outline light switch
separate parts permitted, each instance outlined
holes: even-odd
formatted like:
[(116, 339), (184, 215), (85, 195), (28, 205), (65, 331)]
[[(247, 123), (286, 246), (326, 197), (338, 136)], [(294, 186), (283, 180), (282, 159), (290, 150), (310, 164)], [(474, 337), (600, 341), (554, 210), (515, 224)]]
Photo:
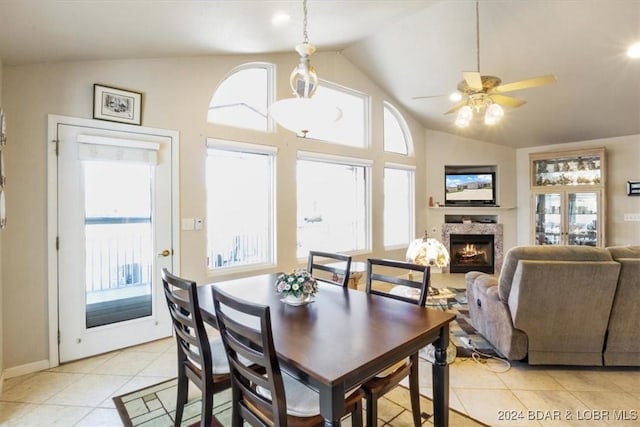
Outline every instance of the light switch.
[(194, 219), (192, 218), (182, 218), (182, 230), (186, 231), (190, 230), (194, 230)]
[(194, 221), (195, 226), (195, 230), (202, 230), (203, 226), (203, 219), (201, 218), (196, 218)]

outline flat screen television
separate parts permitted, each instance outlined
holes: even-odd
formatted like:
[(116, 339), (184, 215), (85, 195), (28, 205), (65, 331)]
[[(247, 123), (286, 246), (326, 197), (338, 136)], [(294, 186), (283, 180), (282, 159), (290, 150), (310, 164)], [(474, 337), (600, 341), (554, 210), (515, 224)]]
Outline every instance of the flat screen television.
[(496, 206), (496, 176), (495, 172), (475, 172), (471, 173), (463, 172), (445, 172), (445, 206)]

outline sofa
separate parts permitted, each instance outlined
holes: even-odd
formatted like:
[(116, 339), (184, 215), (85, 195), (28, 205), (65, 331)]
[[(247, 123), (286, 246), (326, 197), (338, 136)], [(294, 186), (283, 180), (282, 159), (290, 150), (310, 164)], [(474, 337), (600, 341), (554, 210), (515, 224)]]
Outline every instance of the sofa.
[(640, 311), (636, 308), (640, 302), (640, 246), (627, 246), (604, 248), (581, 246), (517, 246), (506, 252), (500, 277), (478, 272), (470, 272), (465, 275), (471, 323), (500, 353), (510, 360), (524, 360), (533, 365), (640, 366)]

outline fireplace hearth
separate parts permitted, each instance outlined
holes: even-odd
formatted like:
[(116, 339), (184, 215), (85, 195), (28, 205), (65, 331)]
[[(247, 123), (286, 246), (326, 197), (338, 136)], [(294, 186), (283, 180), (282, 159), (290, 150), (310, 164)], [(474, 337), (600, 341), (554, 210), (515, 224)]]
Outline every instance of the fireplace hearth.
[(494, 234), (450, 234), (450, 273), (465, 273), (471, 271), (477, 271), (494, 274)]

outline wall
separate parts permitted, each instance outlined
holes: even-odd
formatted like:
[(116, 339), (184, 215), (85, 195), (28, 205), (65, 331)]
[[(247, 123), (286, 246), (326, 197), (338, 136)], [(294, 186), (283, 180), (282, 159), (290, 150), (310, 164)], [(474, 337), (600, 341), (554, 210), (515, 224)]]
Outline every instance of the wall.
[[(293, 54), (266, 56), (234, 56), (56, 63), (4, 67), (4, 102), (11, 115), (11, 156), (6, 166), (12, 187), (7, 202), (11, 226), (3, 233), (4, 244), (12, 249), (2, 254), (4, 293), (2, 311), (5, 319), (29, 319), (3, 327), (5, 368), (46, 361), (49, 353), (47, 284), (47, 249), (46, 136), (47, 114), (54, 114), (85, 118), (92, 118), (93, 83), (99, 83), (144, 92), (142, 119), (144, 126), (178, 130), (180, 134), (180, 217), (205, 219), (205, 136), (278, 146), (277, 192), (278, 270), (290, 269), (298, 263), (295, 254), (295, 162), (297, 149), (313, 151), (322, 143), (302, 140), (283, 130), (270, 134), (206, 124), (207, 107), (215, 87), (235, 66), (252, 61), (274, 62), (281, 72), (277, 74), (277, 99), (289, 97), (288, 77), (297, 60)], [(385, 160), (401, 163), (420, 163), (425, 159), (423, 128), (406, 115), (415, 145), (415, 158), (384, 154), (382, 147), (382, 101), (389, 98), (341, 55), (334, 53), (317, 53), (312, 60), (320, 77), (369, 94), (372, 98), (372, 149), (368, 151), (326, 143), (327, 151), (334, 154), (371, 158), (373, 162), (372, 193), (373, 213), (373, 253), (359, 255), (358, 260), (369, 256), (404, 257), (404, 250), (385, 252), (382, 243), (382, 167)], [(181, 274), (199, 282), (212, 281), (207, 275), (205, 262), (206, 234), (204, 230), (181, 232)], [(424, 217), (426, 186), (425, 170), (419, 165), (416, 175), (416, 214), (418, 231), (426, 226)]]
[(515, 162), (516, 151), (512, 148), (484, 142), (438, 131), (426, 130), (425, 162), (427, 183), (426, 202), (432, 196), (434, 205), (438, 202), (444, 205), (444, 165), (491, 165), (497, 167), (497, 203), (501, 206), (496, 208), (488, 207), (469, 208), (465, 207), (425, 207), (424, 215), (427, 219), (427, 231), (430, 237), (442, 239), (441, 230), (445, 215), (498, 215), (498, 223), (503, 223), (504, 233), (504, 250), (516, 245), (517, 216), (516, 201), (516, 186), (512, 177), (516, 175)]
[(631, 244), (636, 245), (640, 244), (640, 222), (627, 222), (623, 220), (625, 213), (633, 213), (640, 214), (640, 197), (631, 197), (626, 195), (626, 181), (631, 180), (640, 180), (640, 134), (627, 136), (545, 146), (517, 150), (518, 214), (518, 223), (527, 225), (518, 228), (518, 245), (530, 244), (531, 202), (529, 187), (530, 183), (529, 174), (529, 154), (536, 152), (549, 152), (601, 147), (606, 148), (606, 209), (604, 223), (606, 227), (605, 236), (605, 246), (627, 245)]
[[(0, 393), (2, 392), (4, 376), (3, 339), (3, 328), (4, 322), (3, 318), (4, 314), (3, 305), (3, 281), (2, 258), (2, 249), (3, 237), (4, 233), (0, 230)], [(0, 106), (4, 105), (3, 104), (2, 100), (3, 74), (3, 67), (2, 60), (0, 57)]]

